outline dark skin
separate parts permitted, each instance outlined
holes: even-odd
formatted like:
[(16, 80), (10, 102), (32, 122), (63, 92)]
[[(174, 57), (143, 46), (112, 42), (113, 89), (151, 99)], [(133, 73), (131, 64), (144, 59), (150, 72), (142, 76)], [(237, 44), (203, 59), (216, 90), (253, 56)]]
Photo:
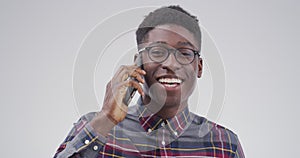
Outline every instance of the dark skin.
[[(145, 106), (149, 107), (150, 111), (153, 108), (153, 112), (165, 119), (173, 117), (185, 107), (188, 106), (188, 99), (195, 87), (197, 78), (200, 78), (202, 73), (202, 59), (197, 56), (191, 64), (185, 65), (179, 64), (175, 58), (174, 54), (170, 54), (166, 61), (159, 63), (153, 62), (148, 56), (147, 52), (141, 52), (143, 64), (143, 70), (136, 65), (126, 66), (121, 67), (112, 79), (107, 85), (106, 89), (106, 93), (102, 109), (98, 114), (91, 122), (91, 126), (102, 135), (106, 135), (115, 125), (125, 119), (128, 108), (122, 101), (126, 93), (127, 87), (131, 86), (137, 89), (138, 93), (142, 96), (142, 100)], [(148, 32), (145, 42), (138, 47), (143, 47), (151, 45), (162, 44), (174, 49), (183, 48), (187, 48), (195, 50), (199, 50), (198, 46), (198, 42), (194, 37), (192, 33), (180, 26), (171, 24), (159, 26)], [(166, 85), (159, 82), (159, 78), (179, 78), (182, 82), (175, 87), (166, 86)], [(131, 80), (127, 80), (128, 77), (133, 77), (138, 81)], [(144, 89), (139, 83), (144, 84)], [(149, 89), (153, 90), (151, 93)]]
[[(165, 119), (173, 117), (185, 107), (187, 106), (188, 98), (192, 93), (196, 83), (196, 79), (201, 77), (202, 69), (202, 59), (196, 56), (195, 60), (191, 64), (187, 65), (183, 65), (177, 62), (174, 55), (170, 54), (169, 58), (165, 61), (161, 63), (156, 63), (151, 61), (148, 56), (147, 53), (143, 53), (144, 69), (147, 73), (145, 76), (147, 87), (151, 87), (152, 84), (157, 84), (159, 86), (155, 86), (154, 93), (159, 94), (163, 91), (167, 93), (166, 100), (157, 114)], [(189, 31), (184, 28), (180, 26), (174, 25), (163, 25), (154, 29), (149, 32), (147, 38), (146, 45), (152, 44), (153, 45), (159, 44), (167, 45), (171, 48), (177, 49), (180, 48), (189, 48), (195, 50), (199, 50), (197, 41), (195, 40), (193, 35)], [(175, 88), (169, 88), (164, 86), (158, 82), (158, 78), (179, 78), (183, 81), (180, 85)], [(152, 100), (160, 100), (161, 95), (155, 96), (150, 97), (148, 94), (143, 97), (143, 103), (147, 105)], [(153, 101), (154, 104), (157, 102)], [(151, 105), (154, 106), (158, 107), (156, 105)]]

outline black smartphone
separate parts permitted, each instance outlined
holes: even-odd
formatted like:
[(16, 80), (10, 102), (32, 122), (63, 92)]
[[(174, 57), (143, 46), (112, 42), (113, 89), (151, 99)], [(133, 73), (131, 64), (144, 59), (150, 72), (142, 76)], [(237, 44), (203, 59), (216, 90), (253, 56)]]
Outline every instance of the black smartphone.
[[(123, 99), (123, 103), (128, 106), (129, 105), (137, 90), (136, 88), (132, 87), (128, 87), (124, 98)], [(141, 54), (138, 54), (136, 59), (135, 61), (136, 65), (140, 67), (142, 70), (143, 68), (142, 63), (142, 59)], [(134, 80), (138, 82), (136, 79), (132, 79)]]

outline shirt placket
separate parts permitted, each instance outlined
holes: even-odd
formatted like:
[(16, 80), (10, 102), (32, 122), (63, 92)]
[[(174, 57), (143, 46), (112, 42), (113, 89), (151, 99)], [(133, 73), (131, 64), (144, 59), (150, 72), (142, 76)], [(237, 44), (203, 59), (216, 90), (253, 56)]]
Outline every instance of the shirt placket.
[(159, 151), (161, 156), (159, 157), (164, 157), (166, 158), (171, 156), (170, 147), (170, 133), (168, 129), (166, 127), (166, 123), (163, 121), (160, 125), (160, 127), (156, 130), (158, 130), (157, 135), (157, 143), (159, 147)]

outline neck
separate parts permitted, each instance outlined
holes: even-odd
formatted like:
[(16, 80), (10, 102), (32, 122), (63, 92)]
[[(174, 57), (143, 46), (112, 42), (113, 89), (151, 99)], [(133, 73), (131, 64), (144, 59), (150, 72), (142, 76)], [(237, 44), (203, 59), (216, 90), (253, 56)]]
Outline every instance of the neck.
[(142, 98), (142, 101), (145, 106), (147, 106), (148, 111), (149, 110), (163, 119), (167, 119), (172, 118), (174, 117), (186, 107), (188, 106), (187, 101), (182, 102), (178, 104), (169, 104), (163, 103), (165, 104), (160, 104), (153, 100), (148, 96), (146, 96)]

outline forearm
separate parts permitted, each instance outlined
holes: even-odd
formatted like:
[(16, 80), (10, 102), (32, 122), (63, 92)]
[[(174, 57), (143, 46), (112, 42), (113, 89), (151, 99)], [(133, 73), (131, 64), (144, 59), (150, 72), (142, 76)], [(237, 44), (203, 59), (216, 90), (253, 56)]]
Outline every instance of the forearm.
[(117, 123), (116, 121), (115, 121), (106, 114), (103, 112), (99, 112), (93, 119), (90, 123), (91, 127), (99, 134), (103, 136), (107, 136), (108, 134), (111, 130)]

